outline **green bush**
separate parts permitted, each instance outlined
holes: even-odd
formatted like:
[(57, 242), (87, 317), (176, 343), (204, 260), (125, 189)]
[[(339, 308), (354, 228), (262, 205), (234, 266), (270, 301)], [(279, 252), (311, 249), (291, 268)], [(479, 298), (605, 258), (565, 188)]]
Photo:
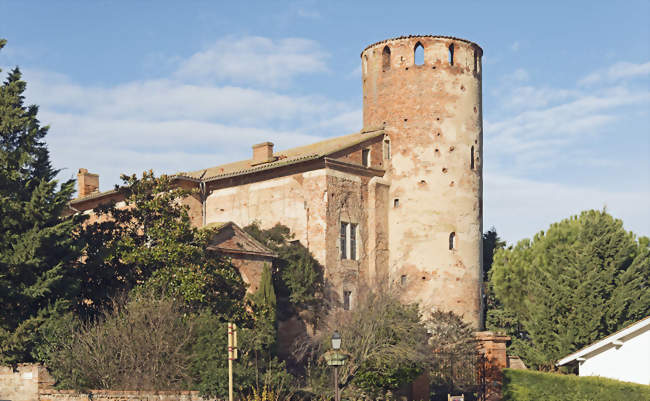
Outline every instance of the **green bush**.
[(504, 369), (503, 401), (631, 401), (645, 401), (650, 400), (650, 386), (643, 385), (596, 377), (580, 377), (572, 375), (567, 375), (508, 369)]

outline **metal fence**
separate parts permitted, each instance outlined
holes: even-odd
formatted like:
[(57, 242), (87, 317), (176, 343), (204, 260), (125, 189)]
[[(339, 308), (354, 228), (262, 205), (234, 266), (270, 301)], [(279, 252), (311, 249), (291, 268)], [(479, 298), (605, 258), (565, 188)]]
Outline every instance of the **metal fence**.
[(463, 394), (466, 401), (485, 401), (486, 385), (486, 380), (485, 376), (487, 363), (485, 358), (482, 354), (476, 353), (462, 354), (436, 353), (433, 369), (430, 373), (432, 395), (431, 401), (446, 401), (448, 394), (455, 395)]

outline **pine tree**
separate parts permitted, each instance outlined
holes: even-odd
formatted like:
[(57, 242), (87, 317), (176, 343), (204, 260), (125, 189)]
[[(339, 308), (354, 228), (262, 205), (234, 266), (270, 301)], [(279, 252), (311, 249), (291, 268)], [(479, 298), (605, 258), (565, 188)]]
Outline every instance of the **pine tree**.
[(625, 230), (622, 222), (603, 211), (590, 210), (554, 224), (545, 232), (541, 232), (532, 239), (520, 241), (516, 246), (498, 251), (494, 259), (490, 283), (497, 301), (495, 309), (488, 311), (488, 325), (492, 328), (505, 328), (513, 337), (513, 345), (527, 363), (535, 367), (552, 369), (556, 360), (647, 316), (650, 312), (650, 253), (647, 237), (636, 239), (634, 234)]
[[(61, 218), (74, 191), (74, 181), (70, 180), (59, 185), (55, 178), (59, 171), (51, 166), (48, 150), (43, 140), (50, 127), (41, 127), (37, 117), (38, 107), (34, 105), (24, 106), (24, 93), (26, 85), (18, 68), (14, 68), (0, 87), (0, 304), (2, 308), (0, 315), (0, 362), (13, 364), (32, 360), (32, 351), (41, 325), (69, 308), (77, 293), (78, 283), (70, 273), (71, 261), (78, 257), (77, 245), (72, 234), (75, 226), (74, 218)], [(6, 44), (6, 40), (0, 40), (0, 49)]]

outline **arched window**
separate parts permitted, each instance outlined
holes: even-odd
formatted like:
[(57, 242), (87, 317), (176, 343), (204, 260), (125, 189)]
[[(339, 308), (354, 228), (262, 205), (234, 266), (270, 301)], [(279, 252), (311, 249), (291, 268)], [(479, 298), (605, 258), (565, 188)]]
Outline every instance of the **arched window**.
[(453, 232), (449, 234), (449, 250), (451, 250), (455, 249), (456, 244), (455, 243), (455, 232)]
[(424, 63), (424, 49), (423, 45), (419, 42), (417, 42), (414, 48), (414, 64), (417, 65), (423, 65)]
[(470, 156), (471, 158), (470, 163), (470, 167), (473, 171), (475, 167), (474, 154), (474, 146), (471, 147), (471, 152)]
[(448, 57), (449, 64), (453, 66), (454, 64), (454, 45), (452, 44), (450, 44), (448, 50), (449, 50)]
[(363, 73), (366, 74), (367, 72), (367, 59), (368, 61), (367, 55), (364, 55), (363, 64)]
[(390, 61), (391, 56), (391, 52), (389, 46), (385, 46), (382, 52), (382, 67), (384, 71), (390, 70), (391, 66), (391, 59)]

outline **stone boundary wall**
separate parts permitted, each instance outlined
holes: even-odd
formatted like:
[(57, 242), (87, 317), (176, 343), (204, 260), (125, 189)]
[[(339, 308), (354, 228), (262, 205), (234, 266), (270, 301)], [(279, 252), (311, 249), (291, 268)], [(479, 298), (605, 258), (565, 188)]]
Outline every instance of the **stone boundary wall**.
[(79, 392), (72, 390), (53, 390), (54, 381), (42, 364), (21, 364), (16, 367), (0, 366), (0, 401), (219, 401), (215, 399), (205, 399), (200, 396), (198, 391), (139, 391), (117, 390), (90, 390), (86, 392)]
[(149, 391), (105, 390), (92, 390), (87, 393), (81, 393), (69, 390), (44, 390), (39, 393), (38, 401), (206, 401), (200, 396), (198, 391)]

